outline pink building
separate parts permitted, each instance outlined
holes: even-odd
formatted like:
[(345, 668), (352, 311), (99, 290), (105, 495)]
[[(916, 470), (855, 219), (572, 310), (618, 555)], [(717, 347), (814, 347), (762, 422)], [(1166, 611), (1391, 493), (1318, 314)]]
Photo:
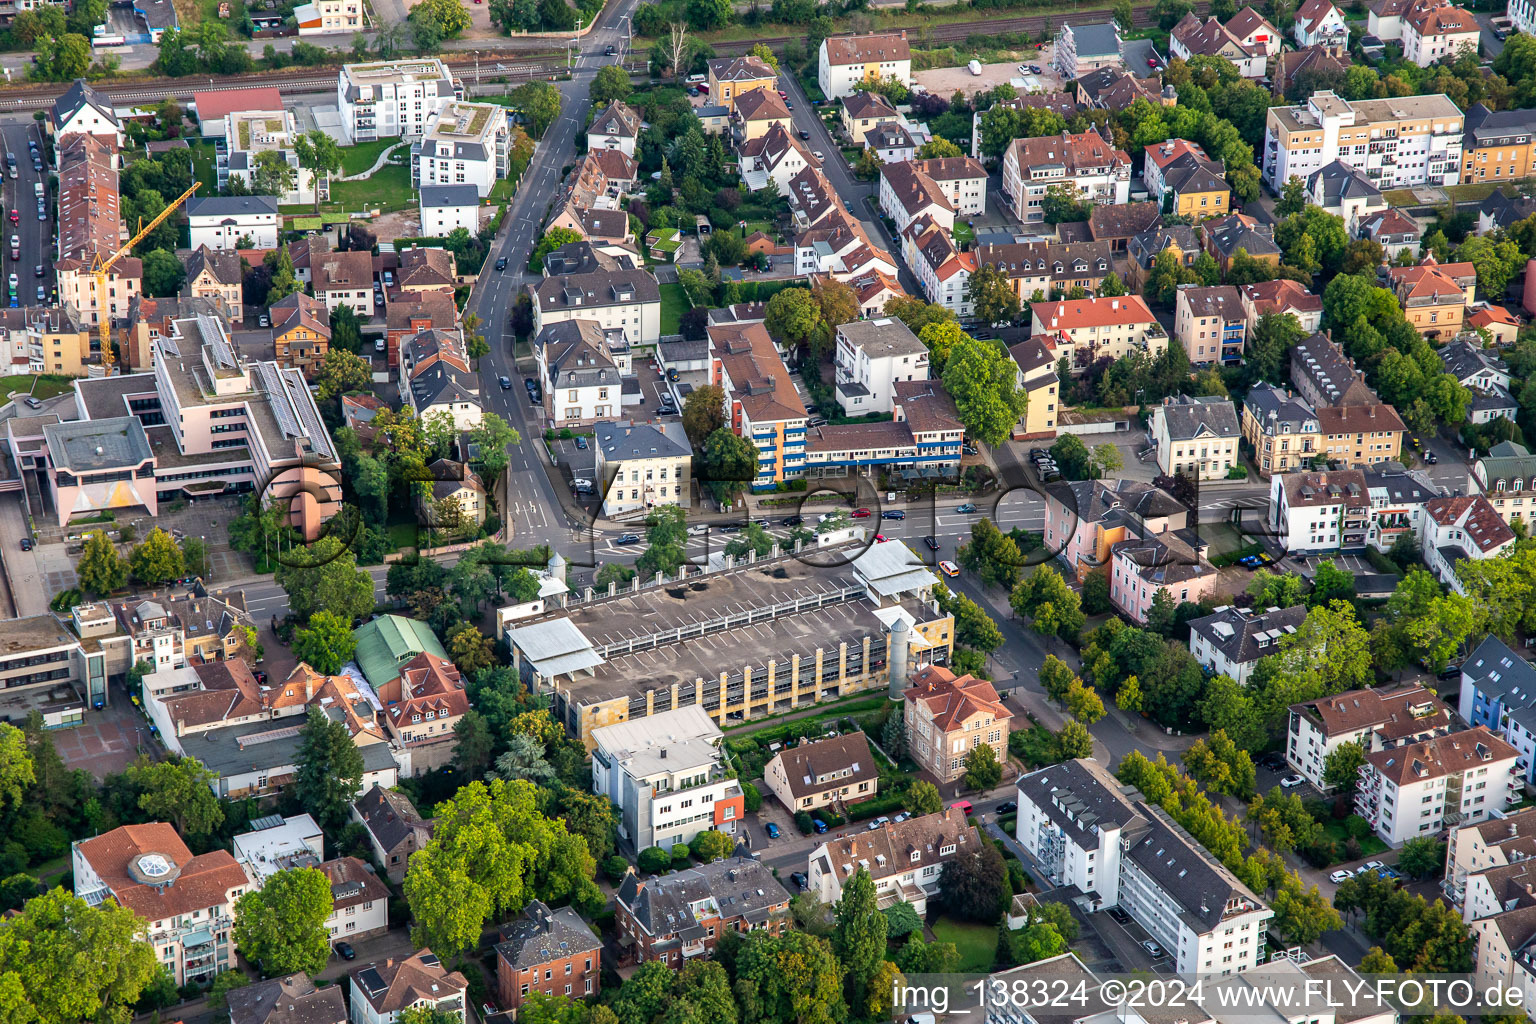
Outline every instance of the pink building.
[(1112, 564), (1110, 596), (1112, 603), (1136, 624), (1146, 624), (1148, 611), (1159, 590), (1166, 591), (1176, 606), (1185, 602), (1196, 602), (1213, 592), (1218, 578), (1216, 570), (1207, 559), (1208, 543), (1193, 530), (1181, 528), (1121, 541), (1111, 547)]
[(1147, 484), (1125, 480), (1113, 482), (1095, 481), (1059, 482), (1046, 485), (1045, 547), (1059, 554), (1080, 581), (1086, 573), (1105, 568), (1109, 563), (1113, 545), (1146, 533), (1158, 534), (1186, 527), (1188, 509), (1165, 491)]

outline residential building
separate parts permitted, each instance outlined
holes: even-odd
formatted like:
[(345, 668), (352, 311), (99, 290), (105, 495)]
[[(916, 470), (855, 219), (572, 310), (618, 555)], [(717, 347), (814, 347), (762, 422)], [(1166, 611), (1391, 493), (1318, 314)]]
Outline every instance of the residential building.
[(643, 270), (632, 269), (550, 276), (537, 283), (525, 286), (533, 300), (534, 328), (535, 336), (551, 325), (576, 320), (592, 322), (605, 332), (616, 328), (629, 345), (652, 346), (660, 339), (660, 293), (655, 278)]
[(1446, 372), (1451, 374), (1472, 392), (1473, 399), (1468, 411), (1469, 421), (1476, 423), (1486, 423), (1501, 415), (1513, 422), (1517, 407), (1509, 391), (1511, 380), (1507, 364), (1497, 357), (1496, 352), (1461, 340), (1456, 340), (1440, 348), (1439, 353)]
[(1075, 185), (1087, 202), (1098, 204), (1118, 205), (1128, 202), (1131, 167), (1130, 155), (1115, 148), (1094, 130), (1078, 134), (1014, 140), (1003, 155), (1003, 187), (1015, 214), (1027, 226), (1045, 223), (1041, 203), (1051, 185)]
[(1355, 228), (1356, 237), (1375, 241), (1382, 246), (1384, 258), (1389, 262), (1395, 262), (1403, 252), (1417, 253), (1421, 247), (1422, 230), (1414, 220), (1396, 208), (1389, 208), (1384, 211), (1372, 214), (1359, 221)]
[(966, 675), (958, 677), (943, 666), (932, 665), (914, 674), (909, 688), (903, 693), (905, 742), (909, 756), (942, 785), (958, 780), (966, 773), (965, 760), (971, 751), (981, 744), (991, 745), (999, 763), (1005, 763), (1011, 715), (991, 683)]
[[(195, 250), (204, 247), (215, 250), (233, 250), (238, 248), (275, 249), (278, 243), (278, 198), (271, 196), (244, 196), (216, 197), (195, 197), (187, 201), (186, 208), (189, 227), (190, 247)], [(240, 245), (243, 239), (248, 239), (250, 244)]]
[(1322, 435), (1316, 412), (1303, 398), (1261, 381), (1252, 388), (1244, 402), (1241, 424), (1242, 437), (1254, 451), (1254, 460), (1262, 477), (1267, 478), (1274, 474), (1309, 468), (1323, 453)]
[(267, 362), (249, 362), (237, 357), (220, 322), (209, 316), (173, 321), (173, 334), (153, 340), (153, 372), (76, 380), (75, 407), (80, 419), (44, 427), (47, 457), (33, 463), (39, 489), (46, 489), (61, 526), (72, 517), (137, 504), (155, 516), (161, 500), (265, 490), (271, 497), (310, 496), (290, 508), (290, 521), (308, 537), (317, 537), (321, 526), (339, 507), (338, 457), (302, 373)]
[[(279, 105), (259, 110), (246, 109), (229, 113), (224, 119), (225, 127), (216, 139), (216, 175), (221, 188), (230, 188), (230, 181), (240, 181), (250, 190), (256, 190), (255, 174), (265, 161), (280, 161), (288, 166), (291, 174), (291, 187), (280, 196), (267, 197), (280, 204), (305, 204), (314, 202), (317, 186), (322, 199), (329, 198), (329, 180), (324, 176), (317, 178), (312, 170), (300, 166), (293, 142), (300, 133), (296, 114)], [(243, 248), (232, 244), (228, 248)]]
[(452, 662), (424, 651), (402, 666), (400, 678), (395, 686), (379, 694), (385, 705), (382, 718), (392, 741), (399, 749), (396, 758), (404, 775), (417, 776), (432, 773), (444, 768), (452, 761), (458, 737), (454, 729), (470, 708), (461, 673)]
[(1117, 297), (1092, 298), (1033, 304), (1031, 308), (1033, 336), (1053, 339), (1052, 346), (1059, 358), (1070, 349), (1072, 371), (1079, 374), (1099, 358), (1121, 359), (1137, 350), (1154, 359), (1167, 348), (1168, 336), (1140, 296)]
[(912, 221), (902, 235), (904, 258), (918, 279), (928, 300), (945, 308), (962, 318), (968, 318), (972, 312), (969, 278), (977, 267), (975, 251), (962, 251), (954, 241), (950, 230), (930, 216), (925, 215)]
[(1409, 839), (1439, 834), (1448, 825), (1483, 820), (1495, 811), (1503, 811), (1520, 787), (1516, 749), (1482, 725), (1465, 730), (1367, 754), (1354, 800), (1355, 812), (1370, 822), (1377, 836), (1394, 847)]
[(1132, 238), (1126, 247), (1127, 271), (1125, 282), (1134, 293), (1142, 289), (1158, 256), (1166, 252), (1183, 267), (1192, 268), (1202, 250), (1200, 235), (1191, 227), (1181, 224), (1162, 226), (1160, 220), (1158, 225)]
[(430, 840), (434, 822), (421, 818), (407, 796), (375, 784), (351, 804), (351, 818), (366, 828), (376, 860), (385, 867), (387, 877), (396, 884), (403, 880), (410, 854), (425, 847)]
[(509, 170), (512, 127), (506, 107), (495, 104), (453, 100), (440, 106), (428, 123), (421, 141), (411, 147), (413, 186), (473, 185), (481, 199), (488, 196), (498, 180), (505, 178)]
[(1432, 339), (1453, 338), (1461, 332), (1467, 305), (1473, 302), (1476, 284), (1476, 271), (1471, 263), (1438, 264), (1430, 253), (1416, 267), (1392, 267), (1389, 272), (1391, 283), (1408, 320), (1420, 334)]
[(110, 898), (143, 921), (138, 936), (155, 950), (157, 960), (167, 969), (178, 986), (200, 981), (235, 967), (235, 950), (231, 935), (235, 902), (246, 892), (258, 888), (232, 854), (220, 848), (194, 857), (174, 828), (165, 822), (121, 826), (101, 835), (71, 844), (74, 894), (94, 908)]
[(140, 662), (148, 662), (156, 671), (235, 658), (244, 641), (243, 629), (250, 626), (243, 591), (221, 592), (212, 596), (199, 585), (183, 595), (151, 593), (141, 598), (106, 605), (116, 618), (116, 636), (89, 633), (107, 655), (108, 674), (124, 673)]
[(1524, 861), (1536, 854), (1536, 835), (1531, 831), (1536, 825), (1536, 807), (1505, 813), (1494, 813), (1483, 821), (1454, 827), (1449, 830), (1446, 869), (1441, 887), (1454, 908), (1464, 905), (1469, 876)]
[(775, 125), (789, 132), (793, 127), (792, 115), (783, 98), (774, 89), (760, 89), (747, 92), (738, 98), (732, 115), (733, 131), (738, 149), (742, 143), (758, 138)]
[[(840, 281), (851, 281), (877, 272), (894, 278), (897, 265), (888, 252), (871, 240), (861, 223), (849, 213), (829, 181), (818, 166), (808, 166), (790, 181), (789, 197), (791, 214), (797, 233), (795, 239), (795, 266), (798, 272), (806, 274), (827, 274)], [(903, 241), (907, 240), (910, 231), (903, 234)]]
[(1270, 72), (1273, 98), (1279, 99), (1289, 96), (1303, 72), (1315, 72), (1332, 75), (1345, 75), (1350, 65), (1349, 55), (1342, 44), (1308, 46), (1294, 50), (1287, 50), (1271, 57)]
[(985, 207), (987, 175), (980, 162), (968, 156), (885, 163), (881, 169), (880, 201), (882, 210), (896, 222), (898, 232), (903, 231), (916, 218), (926, 215), (952, 231), (956, 217), (973, 217), (981, 214)]
[(1070, 25), (1063, 25), (1056, 38), (1054, 66), (1064, 79), (1076, 79), (1101, 68), (1124, 68), (1123, 46), (1118, 25), (1112, 21), (1097, 23)]
[(1223, 216), (1229, 212), (1230, 189), (1225, 180), (1223, 166), (1208, 157), (1199, 145), (1179, 139), (1167, 141), (1147, 148), (1144, 181), (1160, 207), (1172, 214), (1188, 217), (1197, 222), (1208, 218)]
[(1056, 884), (1075, 886), (1092, 898), (1094, 909), (1120, 908), (1139, 924), (1173, 959), (1173, 969), (1182, 974), (1233, 974), (1259, 964), (1271, 910), (1158, 806), (1147, 803), (1133, 789), (1128, 792), (1104, 767), (1089, 759), (1077, 759), (1019, 776), (1017, 838)]
[(1454, 6), (1447, 0), (1418, 0), (1402, 14), (1403, 58), (1424, 68), (1441, 61), (1450, 62), (1463, 53), (1478, 54), (1480, 27), (1470, 11)]
[(424, 949), (402, 958), (393, 957), (356, 968), (350, 972), (351, 996), (351, 1024), (395, 1024), (401, 1011), (416, 1007), (432, 1009), (448, 1014), (465, 1024), (471, 1019), (466, 1014), (468, 982), (462, 973), (446, 971), (436, 954)]
[[(1470, 478), (1503, 519), (1511, 525), (1517, 520), (1527, 518), (1527, 513), (1536, 514), (1536, 459), (1525, 446), (1512, 441), (1502, 441), (1492, 446), (1487, 454), (1472, 460)], [(1525, 504), (1529, 492), (1530, 505)]]
[(612, 519), (632, 515), (660, 505), (686, 504), (690, 494), (689, 481), (693, 450), (680, 428), (672, 424), (628, 423), (601, 421), (594, 424), (595, 473), (593, 479), (603, 499), (603, 516)]
[(424, 135), (438, 110), (457, 97), (457, 86), (442, 59), (430, 57), (410, 60), (385, 61), (344, 65), (338, 75), (337, 96), (344, 133), (357, 143), (388, 137), (418, 138)]
[(1290, 361), (1290, 378), (1298, 393), (1313, 407), (1375, 404), (1380, 400), (1365, 382), (1364, 376), (1326, 333), (1316, 333), (1292, 346)]
[(1157, 449), (1156, 460), (1159, 468), (1164, 475), (1187, 475), (1201, 481), (1225, 479), (1233, 468), (1241, 465), (1238, 454), (1238, 440), (1241, 434), (1235, 407), (1227, 398), (1195, 398), (1179, 396), (1165, 399), (1153, 411), (1149, 433)]
[(975, 249), (978, 267), (993, 266), (1004, 276), (1022, 303), (1029, 303), (1037, 293), (1046, 296), (1057, 293), (1064, 294), (1079, 286), (1087, 293), (1097, 292), (1104, 279), (1118, 264), (1110, 243), (1106, 241), (1088, 242), (1020, 242), (978, 245)]
[(1305, 619), (1307, 610), (1303, 605), (1288, 608), (1261, 610), (1228, 606), (1219, 607), (1210, 615), (1190, 620), (1190, 649), (1198, 663), (1211, 674), (1225, 676), (1244, 686), (1259, 660), (1275, 653), (1284, 637), (1295, 632)]
[(59, 304), (76, 308), (83, 322), (96, 326), (104, 315), (115, 319), (126, 313), (133, 299), (141, 293), (142, 261), (132, 256), (121, 257), (106, 276), (106, 295), (98, 294), (98, 280), (92, 269), (98, 256), (103, 260), (116, 253), (125, 239), (121, 218), (116, 146), (111, 139), (103, 135), (79, 133), (64, 135), (56, 145), (58, 169), (58, 222), (55, 273)]
[(421, 421), (440, 414), (450, 417), (457, 431), (472, 430), (482, 422), (483, 412), (478, 370), (471, 367), (462, 347), (460, 332), (428, 330), (409, 338), (400, 347), (400, 396)]
[(1014, 431), (1014, 440), (1054, 438), (1056, 434), (1060, 380), (1056, 372), (1056, 358), (1040, 339), (1032, 338), (1027, 341), (1011, 347), (1009, 353), (1017, 368), (1017, 385), (1025, 391), (1028, 400), (1024, 417)]
[(1385, 42), (1401, 42), (1403, 35), (1403, 14), (1418, 0), (1372, 0), (1367, 4), (1368, 16), (1366, 32)]
[(880, 92), (858, 91), (843, 97), (840, 105), (842, 123), (854, 145), (863, 147), (865, 134), (878, 126), (899, 123), (901, 119), (894, 105)]
[(699, 833), (712, 830), (734, 836), (744, 812), (743, 789), (724, 761), (721, 730), (704, 709), (693, 705), (593, 730), (593, 791), (608, 798), (617, 810), (619, 843), (633, 853), (655, 846), (667, 849), (691, 843)]
[(1162, 87), (1160, 75), (1142, 79), (1125, 70), (1123, 66), (1104, 66), (1077, 77), (1075, 93), (1077, 104), (1088, 109), (1102, 109), (1117, 113), (1127, 110), (1138, 99), (1145, 99), (1155, 106), (1173, 106), (1177, 99), (1176, 90), (1172, 86)]
[[(1238, 69), (1241, 76), (1247, 79), (1260, 79), (1265, 78), (1269, 44), (1246, 43), (1215, 18), (1210, 18), (1203, 22), (1191, 12), (1175, 25), (1171, 33), (1169, 43), (1171, 56), (1186, 59), (1195, 56), (1212, 56), (1230, 63)], [(1260, 21), (1264, 21), (1251, 8), (1247, 8)]]
[(1422, 539), (1427, 513), (1426, 504), (1443, 493), (1423, 472), (1405, 469), (1389, 462), (1364, 470), (1371, 507), (1371, 516), (1366, 541), (1379, 551), (1388, 552), (1399, 537), (1406, 533)]
[(870, 151), (876, 161), (884, 164), (911, 161), (915, 158), (918, 144), (902, 124), (881, 124), (866, 132), (864, 138), (864, 148)]
[[(1305, 181), (1313, 172), (1337, 159), (1346, 159), (1382, 190), (1424, 185), (1456, 184), (1461, 174), (1464, 119), (1458, 107), (1444, 94), (1375, 100), (1348, 101), (1327, 90), (1315, 92), (1304, 104), (1269, 108), (1260, 166), (1265, 180), (1277, 193), (1292, 175)], [(1308, 0), (1301, 10), (1314, 6), (1328, 9), (1330, 19), (1339, 15), (1329, 0)], [(1303, 20), (1299, 11), (1296, 30), (1300, 33)]]
[(389, 887), (379, 880), (370, 865), (355, 857), (343, 857), (319, 864), (317, 869), (325, 875), (330, 884), (333, 907), (325, 922), (331, 944), (379, 936), (388, 931)]
[(1241, 286), (1243, 308), (1247, 318), (1250, 331), (1257, 326), (1261, 317), (1270, 313), (1294, 315), (1304, 331), (1310, 334), (1318, 332), (1322, 314), (1322, 300), (1299, 283), (1283, 277), (1273, 281)]
[(904, 901), (921, 916), (926, 913), (927, 899), (936, 894), (945, 864), (959, 857), (973, 856), (982, 840), (975, 826), (968, 825), (964, 811), (955, 806), (944, 810), (898, 822), (885, 822), (877, 828), (825, 842), (811, 851), (808, 860), (808, 890), (824, 903), (836, 903), (848, 881), (861, 869), (867, 871), (876, 888), (877, 903), (882, 909)]
[(877, 320), (852, 322), (838, 326), (835, 331), (835, 397), (847, 416), (856, 416), (868, 413), (889, 413), (894, 409), (894, 384), (899, 381), (924, 381), (929, 377), (929, 353), (927, 348), (899, 319), (883, 318)]
[(92, 135), (120, 148), (126, 143), (121, 121), (110, 97), (86, 82), (85, 78), (77, 78), (52, 104), (49, 128), (57, 144), (67, 136), (77, 134)]
[(1183, 345), (1191, 362), (1200, 365), (1232, 365), (1241, 360), (1247, 331), (1247, 317), (1238, 288), (1229, 285), (1217, 286), (1180, 285), (1176, 295), (1175, 335)]
[(73, 377), (87, 376), (100, 362), (99, 352), (92, 351), (92, 342), (99, 342), (95, 333), (82, 321), (74, 307), (38, 305), (0, 311), (0, 362), (29, 373), (44, 373)]
[(621, 100), (615, 100), (596, 116), (587, 130), (589, 150), (613, 149), (622, 152), (629, 157), (634, 158), (640, 130), (641, 120), (639, 114)]
[(1344, 744), (1357, 744), (1368, 754), (1410, 745), (1449, 734), (1451, 725), (1449, 709), (1429, 690), (1414, 683), (1397, 687), (1363, 688), (1290, 706), (1285, 753), (1286, 762), (1322, 793), (1336, 788), (1325, 780), (1329, 758)]
[(1468, 327), (1487, 332), (1494, 346), (1513, 345), (1523, 324), (1522, 320), (1503, 306), (1485, 304), (1480, 306), (1467, 316), (1465, 323)]
[(1208, 560), (1209, 542), (1193, 529), (1178, 529), (1160, 533), (1145, 532), (1110, 545), (1110, 601), (1135, 624), (1146, 624), (1153, 604), (1161, 592), (1175, 607), (1188, 601), (1197, 603), (1211, 594), (1219, 581), (1218, 573)]
[[(723, 563), (705, 568), (709, 601), (695, 606), (668, 596), (674, 588), (643, 587), (614, 597), (599, 597), (507, 625), (505, 632), (515, 671), (533, 693), (549, 696), (555, 717), (591, 751), (593, 730), (620, 721), (634, 721), (690, 704), (701, 704), (720, 725), (890, 685), (893, 651), (906, 652), (908, 667), (949, 662), (954, 617), (940, 612), (931, 597), (938, 580), (903, 543), (861, 547), (844, 566), (829, 573), (783, 555), (747, 566)], [(740, 614), (752, 608), (752, 632), (737, 628)]]
[(218, 309), (227, 310), (227, 319), (233, 321), (243, 319), (243, 278), (244, 270), (240, 255), (232, 250), (215, 251), (203, 246), (193, 250), (186, 259), (183, 293), (193, 297), (210, 299)]
[(325, 304), (328, 316), (342, 305), (349, 305), (361, 320), (367, 320), (373, 316), (374, 267), (371, 253), (364, 251), (329, 251), (314, 258), (311, 266), (312, 288), (315, 298)]
[(1293, 554), (1359, 549), (1365, 546), (1370, 516), (1370, 500), (1363, 471), (1358, 468), (1328, 472), (1297, 472), (1271, 477), (1269, 526), (1285, 551)]
[(1273, 226), (1261, 223), (1245, 214), (1233, 213), (1227, 216), (1206, 222), (1200, 226), (1204, 249), (1214, 257), (1224, 276), (1230, 268), (1232, 260), (1241, 252), (1259, 262), (1278, 268), (1281, 252), (1273, 237)]
[(231, 837), (232, 854), (245, 869), (257, 888), (262, 888), (275, 873), (298, 867), (318, 867), (324, 858), (324, 833), (309, 813), (286, 817), (275, 814), (250, 821), (251, 830)]
[(1387, 205), (1380, 189), (1360, 170), (1344, 160), (1334, 160), (1310, 175), (1306, 181), (1306, 194), (1311, 203), (1329, 213), (1339, 216), (1352, 234), (1356, 233), (1358, 223), (1368, 216), (1384, 210)]
[(1421, 546), (1427, 566), (1443, 583), (1458, 593), (1465, 592), (1456, 571), (1457, 563), (1464, 560), (1480, 560), (1496, 557), (1514, 546), (1515, 538), (1513, 530), (1483, 495), (1435, 497), (1425, 503), (1425, 519)]
[(431, 629), (425, 622), (396, 614), (386, 614), (373, 617), (353, 631), (356, 644), (353, 659), (374, 691), (386, 700), (397, 700), (406, 666), (423, 654), (428, 654), (439, 660), (447, 660), (447, 653)]
[(880, 270), (875, 269), (856, 277), (850, 278), (848, 282), (855, 292), (862, 315), (871, 319), (881, 317), (888, 302), (896, 298), (907, 297), (905, 291), (894, 277)]
[(1277, 28), (1251, 6), (1245, 6), (1231, 19), (1225, 25), (1226, 30), (1242, 45), (1257, 53), (1262, 52), (1268, 57), (1278, 56), (1282, 49), (1283, 37)]
[(419, 188), (419, 209), (423, 235), (427, 237), (445, 237), (458, 228), (463, 228), (473, 235), (478, 233), (481, 202), (478, 187), (467, 185), (427, 185)]
[(1045, 485), (1044, 537), (1048, 549), (1059, 551), (1059, 556), (1080, 582), (1089, 572), (1107, 569), (1111, 560), (1111, 547), (1118, 542), (1145, 532), (1162, 533), (1186, 527), (1189, 510), (1165, 491), (1147, 484), (1118, 479), (1112, 483), (1100, 481), (1056, 482)]
[(805, 453), (805, 431), (808, 414), (767, 331), (761, 323), (739, 325), (714, 325), (707, 327), (710, 349), (709, 382), (725, 390), (725, 421), (736, 434), (750, 439), (759, 452), (758, 473), (752, 484), (753, 490), (768, 489), (803, 472)]
[(877, 471), (906, 479), (957, 480), (964, 433), (954, 402), (938, 380), (895, 381), (892, 421), (813, 426), (807, 429), (805, 472), (806, 478), (843, 477), (852, 474), (874, 475)]
[(866, 735), (861, 731), (855, 730), (844, 735), (805, 740), (777, 751), (764, 768), (763, 780), (767, 787), (786, 809), (792, 813), (817, 810), (823, 807), (856, 804), (878, 795), (879, 772)]
[(489, 491), (484, 481), (467, 463), (445, 458), (436, 460), (426, 468), (431, 479), (429, 494), (417, 496), (416, 507), (424, 522), (436, 525), (438, 521), (438, 508), (441, 503), (450, 500), (455, 503), (459, 512), (473, 522), (483, 522), (490, 509), (488, 498)]
[(1536, 885), (1531, 864), (1522, 859), (1513, 859), (1507, 865), (1488, 868), (1466, 876), (1461, 912), (1473, 940), (1472, 958), (1473, 970), (1472, 981), (1486, 990), (1507, 990), (1511, 999), (1536, 991), (1536, 969), (1532, 963), (1532, 939), (1536, 937), (1536, 898), (1529, 892)]
[[(1482, 103), (1475, 103), (1466, 112), (1460, 182), (1465, 183), (1489, 181), (1521, 180), (1536, 173), (1536, 115), (1529, 109), (1494, 111)], [(1516, 7), (1529, 6), (1525, 0), (1512, 0), (1509, 13), (1514, 18)]]
[(308, 0), (295, 8), (294, 15), (300, 36), (305, 36), (336, 33), (354, 33), (366, 24), (360, 0)]
[(777, 74), (771, 66), (754, 55), (708, 61), (708, 105), (725, 107), (729, 111), (734, 111), (737, 98), (750, 91), (765, 89), (777, 89)]
[(1090, 235), (1095, 242), (1108, 243), (1112, 252), (1119, 254), (1125, 252), (1131, 239), (1156, 227), (1160, 222), (1161, 213), (1158, 204), (1149, 202), (1139, 202), (1113, 206), (1096, 205), (1092, 208), (1088, 222)]
[(871, 79), (878, 81), (893, 79), (908, 87), (912, 84), (910, 47), (904, 31), (827, 37), (818, 48), (818, 86), (830, 102), (859, 91), (861, 84)]
[(1406, 427), (1392, 406), (1380, 402), (1368, 405), (1318, 406), (1317, 411), (1319, 427), (1323, 436), (1322, 451), (1327, 458), (1347, 466), (1371, 466), (1398, 460)]
[(737, 147), (740, 171), (743, 183), (749, 191), (756, 191), (765, 187), (771, 179), (782, 194), (788, 194), (793, 180), (808, 168), (821, 166), (809, 149), (784, 125), (772, 124), (756, 137), (745, 140)]
[(551, 323), (535, 335), (534, 350), (538, 371), (536, 375), (543, 392), (544, 414), (550, 425), (565, 426), (583, 425), (615, 417), (622, 410), (623, 379), (632, 376), (629, 344), (623, 327), (606, 328), (594, 319), (563, 319)]
[(230, 1024), (347, 1024), (348, 1016), (341, 986), (333, 985), (319, 989), (306, 974), (301, 972), (282, 977), (262, 980), (232, 989), (226, 995)]
[(312, 375), (327, 356), (332, 332), (328, 312), (324, 304), (302, 292), (296, 292), (269, 305), (275, 360), (280, 367), (298, 369), (307, 376)]
[(1517, 770), (1522, 783), (1532, 781), (1532, 764), (1536, 762), (1536, 697), (1536, 668), (1501, 640), (1489, 634), (1462, 663), (1459, 697), (1457, 711), (1470, 725), (1487, 727), (1515, 747), (1518, 753)]
[(621, 943), (633, 950), (637, 963), (658, 961), (676, 969), (696, 958), (710, 956), (721, 939), (729, 932), (765, 931), (772, 935), (782, 935), (790, 927), (789, 894), (765, 865), (741, 851), (735, 856), (660, 876), (643, 879), (632, 869), (621, 882), (615, 898), (616, 924)]
[(1345, 47), (1348, 42), (1348, 28), (1340, 11), (1328, 0), (1306, 0), (1296, 12), (1292, 33), (1298, 47), (1322, 46)]
[(528, 904), (519, 918), (501, 931), (501, 939), (496, 945), (496, 989), (499, 1008), (515, 1015), (526, 998), (534, 993), (580, 1000), (599, 992), (603, 944), (574, 909), (566, 907), (553, 910), (536, 899)]

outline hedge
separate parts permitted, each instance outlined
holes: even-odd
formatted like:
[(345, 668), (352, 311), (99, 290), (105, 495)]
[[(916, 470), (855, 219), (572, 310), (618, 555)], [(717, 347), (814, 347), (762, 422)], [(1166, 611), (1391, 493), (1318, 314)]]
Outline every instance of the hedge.
[(848, 807), (848, 817), (850, 821), (860, 821), (903, 810), (904, 792), (899, 790), (889, 790), (876, 796)]

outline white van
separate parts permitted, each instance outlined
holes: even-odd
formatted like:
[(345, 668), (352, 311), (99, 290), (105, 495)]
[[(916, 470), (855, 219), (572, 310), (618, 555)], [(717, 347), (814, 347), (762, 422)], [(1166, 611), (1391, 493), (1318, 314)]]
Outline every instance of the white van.
[(686, 81), (689, 84), (696, 84), (703, 83), (707, 81), (706, 75), (702, 74), (695, 74), (687, 76)]
[(45, 196), (45, 186), (42, 181), (34, 182), (34, 191), (36, 197), (41, 198)]
[(968, 64), (968, 69), (973, 76), (981, 76), (983, 72), (982, 66), (979, 60), (972, 59)]

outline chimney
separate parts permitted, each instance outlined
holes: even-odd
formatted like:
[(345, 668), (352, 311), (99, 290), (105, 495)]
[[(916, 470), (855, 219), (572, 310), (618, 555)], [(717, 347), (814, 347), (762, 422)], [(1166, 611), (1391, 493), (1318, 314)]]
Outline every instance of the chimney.
[(314, 680), (315, 676), (312, 670), (305, 673), (305, 686), (306, 702), (312, 701), (314, 695)]

